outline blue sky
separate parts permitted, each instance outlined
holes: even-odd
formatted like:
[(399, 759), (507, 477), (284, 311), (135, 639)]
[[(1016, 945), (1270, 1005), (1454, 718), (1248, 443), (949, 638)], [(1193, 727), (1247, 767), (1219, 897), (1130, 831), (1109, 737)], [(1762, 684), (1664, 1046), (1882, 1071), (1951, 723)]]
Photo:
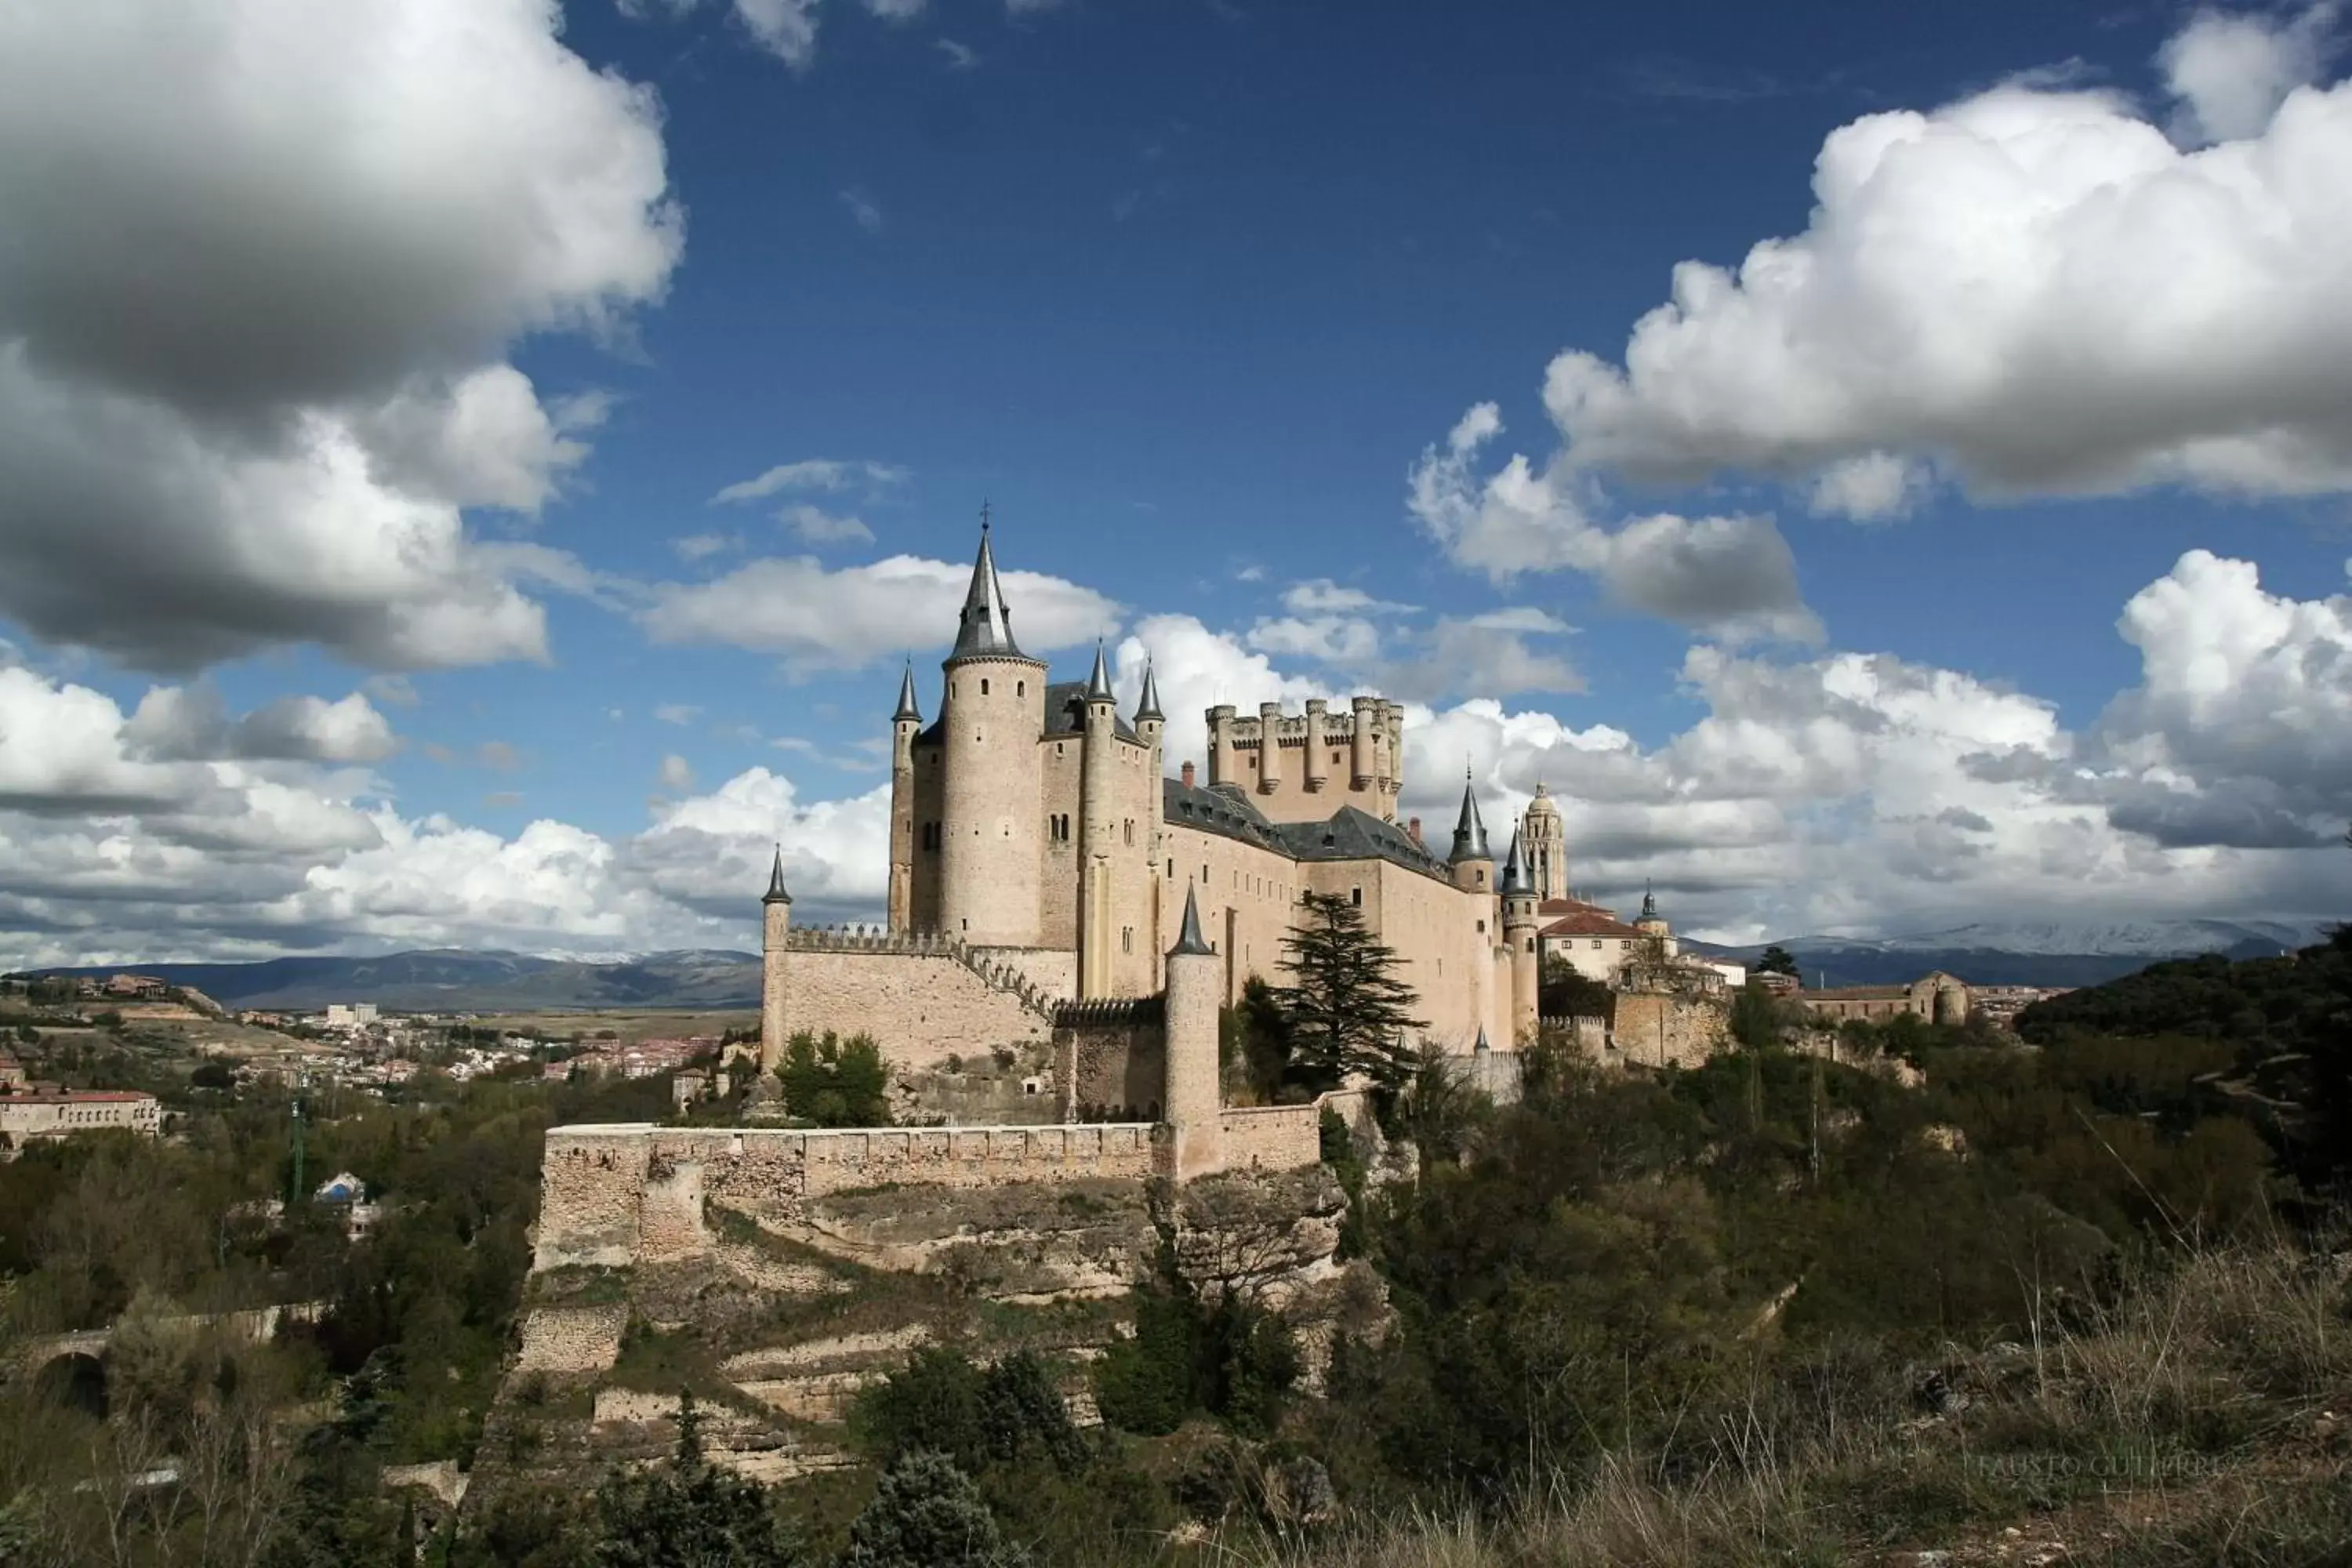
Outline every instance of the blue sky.
[(1605, 898), (1655, 881), (1688, 926), (1727, 936), (1927, 929), (1990, 919), (2339, 914), (2351, 795), (2351, 308), (2333, 300), (2352, 237), (2352, 112), (2333, 9), (1723, 7), (935, 0), (457, 0), (367, 7), (341, 33), (269, 0), (157, 28), (158, 0), (0, 21), (0, 202), (49, 236), (1, 270), (0, 565), (0, 959), (224, 955), (455, 942), (594, 952), (747, 941), (740, 887), (782, 839), (814, 913), (854, 919), (878, 902), (880, 740), (902, 653), (916, 658), (927, 705), (985, 497), (1024, 637), (1069, 668), (1105, 634), (1128, 691), (1155, 658), (1182, 738), (1204, 702), (1382, 689), (1412, 703), (1407, 809), (1442, 810), (1465, 760), (1499, 811), (1544, 780), (1565, 799), (1579, 880)]

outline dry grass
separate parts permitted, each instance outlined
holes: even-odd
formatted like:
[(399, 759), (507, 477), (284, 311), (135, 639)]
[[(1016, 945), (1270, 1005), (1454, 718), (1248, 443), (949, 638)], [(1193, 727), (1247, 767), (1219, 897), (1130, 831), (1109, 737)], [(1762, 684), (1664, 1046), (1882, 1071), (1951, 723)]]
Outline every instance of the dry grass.
[(1508, 1509), (1353, 1521), (1314, 1539), (1220, 1543), (1209, 1558), (1267, 1568), (1731, 1568), (1918, 1561), (1917, 1551), (1941, 1551), (1951, 1564), (2058, 1561), (2133, 1567), (2352, 1563), (2352, 1481), (2342, 1432), (2352, 1432), (2352, 1331), (2343, 1260), (2275, 1238), (2197, 1250), (2137, 1279), (2108, 1302), (2070, 1304), (2033, 1326), (2032, 1343), (1970, 1354), (1954, 1346), (1943, 1370), (1965, 1401), (1947, 1415), (1921, 1415), (1905, 1395), (1915, 1369), (1859, 1364), (1851, 1352), (1782, 1369), (1738, 1410), (1654, 1453), (1607, 1455), (1588, 1467), (1538, 1476)]

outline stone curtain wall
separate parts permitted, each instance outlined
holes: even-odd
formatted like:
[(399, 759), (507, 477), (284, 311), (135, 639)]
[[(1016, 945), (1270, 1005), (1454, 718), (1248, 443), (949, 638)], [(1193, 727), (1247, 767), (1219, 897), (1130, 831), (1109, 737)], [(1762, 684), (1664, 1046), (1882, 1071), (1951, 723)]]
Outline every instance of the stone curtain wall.
[(616, 1361), (627, 1318), (626, 1303), (579, 1307), (539, 1307), (526, 1313), (520, 1326), (520, 1343), (515, 1372), (568, 1373), (604, 1371)]
[(1220, 1113), (1223, 1169), (1228, 1172), (1253, 1170), (1285, 1171), (1318, 1164), (1320, 1160), (1320, 1121), (1323, 1100), (1303, 1105), (1226, 1108)]
[(1165, 1009), (1158, 996), (1133, 1000), (1068, 1005), (1057, 1010), (1054, 1036), (1054, 1090), (1064, 1119), (1076, 1123), (1105, 1120), (1150, 1121), (1159, 1120), (1165, 1083)]
[(1656, 993), (1623, 993), (1617, 995), (1612, 1042), (1616, 1060), (1650, 1067), (1696, 1065), (1729, 1045), (1728, 1009), (1722, 1002)]
[(646, 1259), (688, 1256), (709, 1247), (705, 1204), (798, 1223), (804, 1199), (856, 1188), (897, 1184), (970, 1188), (1086, 1178), (1146, 1179), (1156, 1173), (1159, 1143), (1150, 1125), (1122, 1123), (1018, 1128), (835, 1130), (671, 1129), (645, 1124), (562, 1127), (547, 1132), (534, 1268), (542, 1270), (571, 1265), (624, 1266)]
[(782, 956), (789, 1030), (871, 1035), (887, 1061), (896, 1066), (929, 1067), (950, 1055), (982, 1056), (997, 1047), (1045, 1043), (1051, 1036), (1050, 1013), (1013, 984), (993, 984), (962, 957), (943, 945), (926, 951), (911, 951), (912, 944), (880, 938), (868, 945), (813, 945), (831, 933), (794, 931), (793, 945)]

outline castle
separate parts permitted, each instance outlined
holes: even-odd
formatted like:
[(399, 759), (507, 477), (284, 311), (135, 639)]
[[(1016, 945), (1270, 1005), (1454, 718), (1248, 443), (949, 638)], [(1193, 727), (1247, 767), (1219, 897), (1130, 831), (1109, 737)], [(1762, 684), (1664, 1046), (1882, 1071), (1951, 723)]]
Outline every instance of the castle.
[[(1456, 823), (1443, 854), (1396, 816), (1404, 767), (1402, 705), (1360, 694), (1340, 712), (1317, 699), (1295, 715), (1268, 701), (1246, 717), (1230, 704), (1209, 709), (1206, 782), (1190, 759), (1168, 777), (1157, 681), (1148, 667), (1132, 712), (1121, 715), (1099, 645), (1086, 681), (1052, 681), (1046, 664), (1020, 649), (985, 521), (933, 718), (926, 723), (909, 664), (893, 713), (887, 923), (883, 932), (795, 931), (780, 853), (764, 904), (762, 1053), (772, 1067), (783, 1041), (801, 1030), (868, 1033), (907, 1065), (1009, 1044), (1043, 1043), (1083, 1026), (1139, 1028), (1173, 1002), (1181, 929), (1198, 930), (1213, 1053), (1213, 1010), (1237, 1002), (1252, 975), (1279, 981), (1284, 945), (1308, 892), (1345, 900), (1398, 958), (1399, 976), (1416, 991), (1426, 1038), (1456, 1052), (1487, 1039), (1516, 1046), (1536, 1031), (1540, 965), (1576, 948), (1569, 938), (1614, 916), (1570, 895), (1564, 822), (1540, 786), (1496, 868), (1476, 794), (1466, 780)], [(1056, 1070), (1064, 1106), (1149, 1109), (1169, 1098), (1130, 1051), (1127, 1069)], [(1666, 924), (1646, 905), (1640, 932), (1664, 938)], [(1160, 1019), (1173, 1058), (1174, 1019)]]

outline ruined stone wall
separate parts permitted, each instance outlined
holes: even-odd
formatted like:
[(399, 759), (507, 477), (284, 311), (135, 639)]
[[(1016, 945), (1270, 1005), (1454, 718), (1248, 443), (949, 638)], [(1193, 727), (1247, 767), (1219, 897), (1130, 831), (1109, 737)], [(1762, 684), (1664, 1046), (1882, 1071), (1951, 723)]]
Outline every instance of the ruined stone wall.
[(1320, 1160), (1320, 1118), (1322, 1107), (1320, 1103), (1265, 1107), (1228, 1107), (1220, 1114), (1223, 1169), (1228, 1172), (1254, 1170), (1286, 1171), (1318, 1164)]
[(1155, 1128), (1134, 1123), (950, 1129), (807, 1130), (657, 1127), (648, 1123), (555, 1128), (546, 1134), (534, 1267), (541, 1270), (576, 1265), (612, 1267), (698, 1254), (710, 1246), (705, 1207), (732, 1208), (757, 1217), (797, 1223), (805, 1199), (854, 1189), (898, 1184), (972, 1188), (1094, 1178), (1144, 1180), (1158, 1169)]
[(1084, 1004), (1058, 1010), (1054, 1035), (1054, 1089), (1057, 1103), (1069, 1121), (1105, 1120), (1153, 1121), (1160, 1116), (1165, 1073), (1164, 1008), (1159, 997), (1099, 1005)]
[(1696, 1065), (1729, 1045), (1729, 1010), (1720, 1000), (1654, 993), (1625, 993), (1616, 995), (1612, 1039), (1615, 1057), (1626, 1064), (1652, 1067)]
[(1011, 989), (991, 984), (946, 950), (924, 952), (848, 947), (819, 950), (800, 944), (814, 939), (812, 933), (795, 932), (795, 945), (782, 955), (787, 1026), (791, 1032), (834, 1030), (845, 1037), (858, 1033), (871, 1034), (887, 1062), (926, 1068), (950, 1055), (981, 1055), (996, 1047), (1046, 1043), (1050, 1037), (1049, 1016)]
[(614, 1302), (602, 1305), (536, 1308), (522, 1317), (517, 1373), (570, 1373), (602, 1371), (614, 1364), (627, 1320), (626, 1303)]

